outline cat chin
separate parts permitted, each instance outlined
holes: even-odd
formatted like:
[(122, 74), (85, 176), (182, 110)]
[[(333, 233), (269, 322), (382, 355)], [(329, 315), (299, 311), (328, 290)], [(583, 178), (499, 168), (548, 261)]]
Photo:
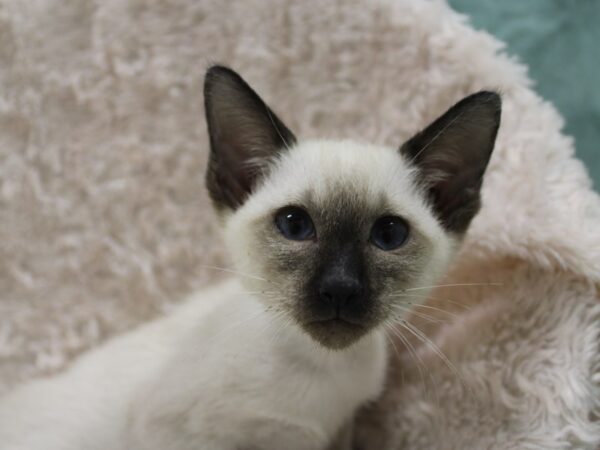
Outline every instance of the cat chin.
[(322, 346), (331, 350), (343, 350), (349, 348), (363, 337), (367, 335), (374, 327), (369, 325), (365, 325), (349, 322), (339, 318), (333, 318), (328, 320), (314, 321), (301, 324), (302, 329), (314, 340)]

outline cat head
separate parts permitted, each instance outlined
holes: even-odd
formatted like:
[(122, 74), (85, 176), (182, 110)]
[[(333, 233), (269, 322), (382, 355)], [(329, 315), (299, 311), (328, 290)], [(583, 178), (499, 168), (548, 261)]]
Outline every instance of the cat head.
[(208, 70), (205, 81), (205, 107), (211, 148), (206, 180), (208, 191), (223, 223), (226, 243), (244, 283), (269, 309), (290, 318), (314, 339), (326, 347), (338, 349), (349, 346), (371, 330), (397, 317), (407, 310), (408, 298), (401, 295), (404, 290), (433, 284), (444, 271), (456, 246), (479, 208), (482, 178), (492, 152), (500, 120), (501, 98), (494, 92), (479, 92), (463, 99), (399, 148), (389, 148), (347, 141), (299, 140), (244, 80), (235, 71), (215, 65)]

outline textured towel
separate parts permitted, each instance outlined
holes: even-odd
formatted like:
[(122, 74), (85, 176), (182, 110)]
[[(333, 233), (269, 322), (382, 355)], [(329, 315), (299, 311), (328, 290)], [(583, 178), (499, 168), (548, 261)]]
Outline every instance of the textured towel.
[(593, 0), (570, 1), (552, 0), (503, 1), (489, 0), (449, 0), (450, 5), (457, 10), (468, 13), (475, 25), (489, 31), (506, 43), (510, 51), (528, 64), (531, 77), (535, 80), (536, 89), (543, 97), (552, 101), (564, 116), (566, 122), (565, 131), (576, 138), (576, 153), (586, 164), (595, 183), (596, 191), (600, 190), (600, 153), (597, 146), (600, 141), (600, 91), (597, 87), (600, 64), (597, 47), (600, 40), (600, 2)]
[[(504, 93), (504, 111), (496, 149), (483, 189), (484, 207), (471, 228), (462, 255), (445, 283), (503, 283), (484, 286), (449, 287), (433, 294), (433, 307), (453, 310), (451, 324), (419, 323), (451, 359), (452, 372), (428, 345), (414, 343), (417, 357), (406, 357), (400, 339), (387, 393), (380, 403), (361, 416), (358, 433), (369, 449), (593, 448), (600, 440), (598, 401), (598, 289), (600, 282), (600, 200), (592, 191), (583, 165), (573, 157), (572, 142), (561, 134), (562, 120), (553, 108), (532, 92), (524, 69), (502, 53), (502, 45), (488, 35), (471, 29), (441, 1), (402, 0), (309, 2), (262, 0), (227, 2), (208, 0), (125, 0), (37, 1), (0, 3), (0, 390), (33, 376), (60, 370), (78, 353), (169, 309), (186, 293), (224, 275), (206, 266), (227, 266), (203, 184), (207, 145), (201, 90), (203, 73), (210, 62), (223, 62), (241, 72), (300, 137), (348, 137), (396, 146), (464, 95), (483, 88), (498, 88)], [(470, 308), (451, 308), (449, 298)]]

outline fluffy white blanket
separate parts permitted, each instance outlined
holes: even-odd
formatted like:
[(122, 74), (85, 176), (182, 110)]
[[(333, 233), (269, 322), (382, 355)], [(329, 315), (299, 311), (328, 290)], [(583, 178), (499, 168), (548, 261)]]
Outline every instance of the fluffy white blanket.
[(600, 202), (581, 163), (574, 158), (572, 141), (561, 134), (562, 121), (557, 112), (534, 93), (523, 67), (502, 53), (502, 45), (487, 34), (475, 31), (441, 1), (377, 0), (292, 1), (137, 0), (0, 2), (0, 391), (33, 376), (60, 370), (78, 353), (166, 310), (186, 293), (222, 275), (206, 266), (226, 266), (202, 182), (207, 148), (201, 93), (202, 77), (207, 64), (218, 61), (235, 67), (257, 88), (300, 137), (346, 137), (397, 145), (460, 97), (482, 88), (498, 88), (505, 94), (502, 127), (483, 193), (484, 208), (474, 223), (461, 256), (444, 284), (484, 283), (441, 288), (413, 318), (450, 360), (408, 335), (415, 352), (407, 352), (400, 339), (384, 399), (360, 413), (357, 435), (365, 449), (595, 449), (600, 441), (600, 309)]

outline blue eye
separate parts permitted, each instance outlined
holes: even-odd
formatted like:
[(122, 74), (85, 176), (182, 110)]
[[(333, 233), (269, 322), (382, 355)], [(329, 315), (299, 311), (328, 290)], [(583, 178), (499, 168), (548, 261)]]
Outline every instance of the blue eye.
[(315, 236), (315, 229), (312, 221), (309, 215), (303, 210), (297, 207), (286, 207), (278, 212), (275, 218), (275, 222), (282, 235), (287, 239), (300, 241), (309, 239)]
[(371, 230), (370, 237), (371, 242), (379, 248), (383, 250), (388, 251), (398, 248), (404, 244), (408, 238), (409, 234), (409, 228), (407, 223), (399, 217), (393, 216), (386, 216), (378, 219), (374, 224)]

